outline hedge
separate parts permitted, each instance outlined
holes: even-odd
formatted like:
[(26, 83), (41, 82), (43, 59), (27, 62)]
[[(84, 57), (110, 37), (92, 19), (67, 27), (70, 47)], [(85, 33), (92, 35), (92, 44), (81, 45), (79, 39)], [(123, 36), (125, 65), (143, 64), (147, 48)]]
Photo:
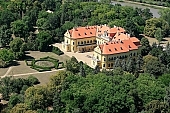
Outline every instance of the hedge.
[(52, 52), (58, 55), (63, 55), (65, 53), (58, 48), (59, 47), (54, 47), (53, 45)]

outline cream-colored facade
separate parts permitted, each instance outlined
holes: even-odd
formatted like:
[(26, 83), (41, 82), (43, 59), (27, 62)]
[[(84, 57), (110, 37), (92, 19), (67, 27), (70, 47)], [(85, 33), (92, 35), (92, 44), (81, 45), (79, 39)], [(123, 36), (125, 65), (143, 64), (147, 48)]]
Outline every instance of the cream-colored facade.
[[(87, 27), (83, 27), (77, 30), (74, 28), (71, 30), (67, 30), (67, 31), (64, 35), (64, 42), (62, 42), (62, 47), (65, 51), (70, 52), (83, 52), (94, 51), (91, 62), (91, 64), (94, 68), (98, 64), (100, 68), (111, 69), (114, 67), (115, 60), (118, 58), (121, 60), (123, 59), (127, 59), (129, 55), (130, 56), (135, 57), (138, 55), (138, 49), (132, 49), (128, 51), (124, 52), (109, 54), (103, 54), (101, 49), (100, 46), (100, 45), (105, 44), (105, 43), (119, 40), (120, 42), (121, 38), (123, 40), (128, 40), (130, 39), (130, 35), (124, 32), (126, 31), (122, 28), (116, 28), (118, 27), (111, 28), (106, 25), (101, 25), (99, 26)], [(136, 40), (133, 36), (133, 41), (131, 41), (135, 43), (132, 44), (137, 45), (134, 47), (140, 47), (140, 43), (138, 39)], [(137, 41), (138, 45), (135, 44)], [(92, 32), (89, 30), (93, 30)], [(94, 30), (95, 28), (96, 30), (96, 31)], [(135, 39), (136, 42), (134, 42)], [(120, 29), (120, 31), (118, 30)]]
[(103, 55), (98, 45), (94, 50), (93, 56), (91, 62), (92, 67), (93, 65), (93, 69), (97, 64), (100, 68), (105, 69), (112, 69), (114, 66), (115, 61), (118, 57), (119, 58), (121, 62), (124, 58), (126, 61), (129, 56), (130, 56), (134, 58), (136, 58), (138, 54), (138, 50), (134, 50), (124, 53), (115, 54)]
[(94, 49), (97, 45), (96, 42), (96, 38), (95, 36), (83, 38), (77, 38), (77, 39), (73, 37), (70, 36), (69, 31), (67, 31), (64, 35), (64, 42), (62, 42), (62, 47), (65, 51), (70, 52), (85, 52), (94, 51)]

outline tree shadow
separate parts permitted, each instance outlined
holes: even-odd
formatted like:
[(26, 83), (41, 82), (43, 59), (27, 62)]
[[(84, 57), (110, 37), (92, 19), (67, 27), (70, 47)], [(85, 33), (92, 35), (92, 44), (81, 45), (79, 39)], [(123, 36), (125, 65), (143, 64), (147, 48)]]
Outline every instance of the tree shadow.
[(169, 40), (163, 39), (160, 41), (167, 41)]
[(32, 59), (36, 59), (34, 57), (27, 55), (25, 55), (24, 58), (24, 60)]

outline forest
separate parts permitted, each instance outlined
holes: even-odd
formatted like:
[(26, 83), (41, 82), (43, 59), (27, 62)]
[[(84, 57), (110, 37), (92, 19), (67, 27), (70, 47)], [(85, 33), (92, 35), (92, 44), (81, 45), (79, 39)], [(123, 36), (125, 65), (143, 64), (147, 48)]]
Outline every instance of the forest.
[[(170, 35), (170, 22), (169, 18), (170, 9), (168, 8), (160, 10), (160, 18), (153, 18), (153, 16), (149, 9), (142, 9), (125, 6), (121, 6), (120, 4), (112, 5), (106, 2), (107, 3), (85, 0), (28, 0), (16, 0), (12, 1), (6, 0), (0, 0), (0, 49), (0, 68), (11, 66), (14, 60), (21, 60), (25, 58), (25, 51), (51, 51), (50, 44), (63, 41), (63, 34), (69, 29), (76, 26), (98, 25), (107, 24), (112, 27), (115, 25), (125, 28), (127, 32), (131, 34), (131, 36), (136, 36), (141, 42), (142, 47), (137, 58), (133, 59), (129, 56), (128, 61), (116, 59), (114, 69), (109, 71), (107, 70), (100, 70), (97, 66), (93, 69), (79, 61), (74, 57), (67, 61), (65, 66), (66, 70), (60, 71), (51, 77), (49, 83), (45, 85), (36, 85), (40, 82), (36, 78), (32, 77), (25, 79), (16, 79), (12, 77), (6, 77), (1, 79), (0, 84), (0, 92), (2, 95), (3, 99), (9, 101), (6, 106), (0, 105), (0, 109), (2, 113), (83, 113), (92, 112), (96, 113), (100, 112), (105, 113), (169, 113), (170, 111), (170, 59), (170, 44), (168, 43), (165, 50), (157, 43), (150, 44), (147, 38), (141, 36), (140, 34), (155, 38), (160, 42), (165, 37)], [(48, 10), (52, 13), (47, 12)]]

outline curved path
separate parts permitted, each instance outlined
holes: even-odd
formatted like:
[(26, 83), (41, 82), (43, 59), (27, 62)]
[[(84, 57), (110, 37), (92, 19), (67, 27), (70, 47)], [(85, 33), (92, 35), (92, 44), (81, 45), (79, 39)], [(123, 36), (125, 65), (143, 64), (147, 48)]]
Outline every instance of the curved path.
[(7, 76), (18, 76), (31, 75), (43, 73), (48, 73), (57, 71), (62, 70), (64, 70), (66, 68), (54, 70), (50, 71), (38, 72), (31, 73), (17, 74), (13, 75), (9, 75), (7, 74), (11, 71), (12, 67), (10, 67), (4, 76), (1, 76), (1, 78), (3, 78)]

